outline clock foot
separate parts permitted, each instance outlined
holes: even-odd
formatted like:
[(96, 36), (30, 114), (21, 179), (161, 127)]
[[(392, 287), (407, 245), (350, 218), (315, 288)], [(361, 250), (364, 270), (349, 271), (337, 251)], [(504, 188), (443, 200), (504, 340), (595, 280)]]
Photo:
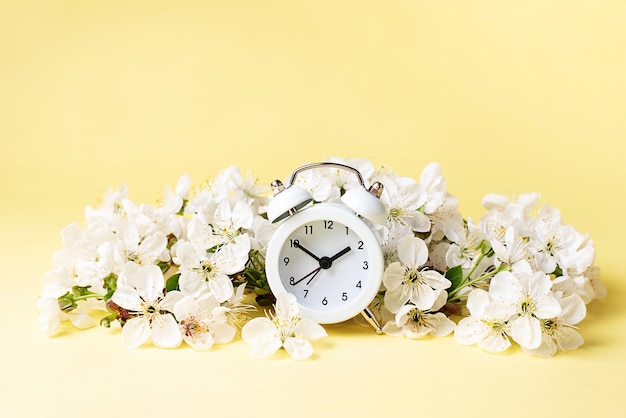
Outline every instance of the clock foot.
[(383, 332), (381, 325), (379, 324), (371, 310), (369, 308), (365, 308), (361, 313), (362, 315), (369, 324), (375, 329), (377, 334), (381, 335)]

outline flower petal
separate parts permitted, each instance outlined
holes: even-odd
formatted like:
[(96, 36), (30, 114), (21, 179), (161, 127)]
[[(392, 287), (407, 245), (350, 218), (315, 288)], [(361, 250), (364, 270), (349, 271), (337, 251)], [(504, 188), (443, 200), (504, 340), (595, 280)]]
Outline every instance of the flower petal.
[(559, 317), (560, 320), (569, 325), (574, 325), (578, 323), (584, 319), (586, 315), (586, 306), (584, 302), (581, 297), (577, 294), (572, 294), (568, 296), (563, 298), (560, 303), (562, 308), (562, 311)]
[(135, 278), (136, 287), (139, 294), (145, 301), (153, 302), (163, 296), (163, 290), (165, 286), (165, 281), (161, 269), (156, 265), (149, 265), (141, 266), (137, 273), (139, 276)]
[(195, 335), (193, 339), (191, 336), (185, 335), (183, 337), (185, 342), (194, 349), (200, 351), (204, 351), (210, 349), (213, 345), (215, 341), (212, 332), (205, 332), (198, 335)]
[(183, 293), (177, 290), (169, 291), (161, 301), (160, 304), (160, 308), (173, 313), (175, 305), (182, 299), (186, 297)]
[(498, 273), (492, 278), (489, 289), (489, 294), (492, 299), (517, 300), (524, 293), (520, 282), (516, 276), (510, 272), (504, 271)]
[(553, 356), (556, 352), (557, 347), (551, 340), (549, 337), (543, 337), (541, 344), (537, 348), (531, 349), (522, 346), (523, 351), (528, 354), (531, 355), (545, 358), (549, 358)]
[(430, 218), (421, 212), (415, 210), (410, 218), (406, 219), (408, 223), (413, 230), (417, 232), (428, 232), (431, 227), (431, 222)]
[(214, 342), (219, 344), (220, 343), (226, 343), (232, 341), (236, 334), (236, 330), (234, 327), (227, 324), (211, 323), (210, 328), (212, 335), (213, 333)]
[(277, 330), (275, 326), (272, 321), (267, 318), (263, 317), (259, 317), (251, 320), (247, 323), (243, 327), (241, 332), (243, 340), (250, 344), (255, 344), (259, 341), (270, 336), (274, 336)]
[(511, 334), (514, 340), (524, 348), (533, 349), (538, 348), (542, 341), (541, 325), (538, 319), (529, 315), (525, 315), (519, 317), (512, 321), (511, 326)]
[(555, 297), (551, 296), (546, 296), (536, 301), (535, 304), (534, 315), (539, 318), (543, 319), (547, 319), (554, 318), (561, 314), (562, 309), (560, 303)]
[(408, 300), (408, 298), (404, 292), (402, 287), (395, 288), (397, 289), (385, 291), (384, 300), (384, 304), (387, 309), (392, 313), (397, 313), (400, 309)]
[(388, 321), (383, 327), (383, 332), (388, 335), (393, 336), (399, 337), (403, 337), (403, 332), (402, 328), (397, 326), (395, 322), (396, 321)]
[(257, 358), (261, 358), (261, 359), (269, 357), (274, 354), (277, 350), (281, 348), (282, 344), (280, 339), (270, 335), (260, 339), (255, 342), (252, 347), (252, 355)]
[(478, 342), (477, 346), (489, 352), (495, 353), (505, 351), (511, 346), (511, 342), (505, 334), (498, 334), (492, 333), (483, 340)]
[(452, 321), (443, 313), (439, 312), (432, 314), (428, 314), (428, 317), (426, 321), (428, 325), (431, 329), (431, 334), (435, 336), (445, 336), (449, 334), (455, 330), (456, 324)]
[(248, 235), (238, 235), (233, 242), (227, 244), (220, 248), (216, 254), (215, 253), (214, 261), (224, 273), (229, 275), (237, 273), (243, 270), (248, 259), (248, 255), (251, 247), (250, 238)]
[(295, 296), (291, 294), (286, 292), (281, 292), (277, 297), (276, 305), (275, 307), (277, 316), (280, 318), (291, 318), (295, 317), (299, 315), (300, 309), (297, 304)]
[(417, 237), (406, 237), (399, 242), (397, 248), (398, 255), (402, 263), (411, 267), (419, 267), (426, 263), (428, 256), (428, 249), (424, 241)]
[(489, 294), (485, 290), (481, 289), (475, 289), (470, 292), (468, 296), (466, 305), (471, 315), (478, 317), (482, 317), (484, 312), (485, 307), (489, 302)]
[(423, 310), (429, 310), (432, 308), (440, 293), (436, 292), (429, 286), (425, 284), (419, 284), (418, 287), (418, 291), (412, 293), (410, 300), (418, 309)]
[(215, 279), (209, 281), (209, 287), (211, 291), (215, 297), (220, 303), (225, 301), (232, 297), (234, 293), (234, 287), (231, 281), (228, 276), (224, 274), (216, 277)]
[(421, 274), (424, 279), (424, 281), (434, 289), (446, 289), (451, 286), (451, 282), (440, 273), (434, 270), (426, 270), (421, 272)]
[(127, 261), (124, 265), (120, 274), (119, 275), (117, 283), (118, 288), (126, 286), (132, 287), (136, 287), (135, 278), (139, 276), (138, 272), (140, 267), (141, 266), (131, 261)]
[(73, 325), (80, 329), (86, 329), (92, 327), (96, 325), (96, 323), (92, 317), (87, 313), (72, 313), (68, 316)]
[(303, 337), (310, 340), (320, 339), (319, 338), (327, 336), (325, 329), (319, 324), (314, 321), (307, 319), (301, 319), (296, 326), (294, 330), (295, 335)]
[(455, 328), (454, 337), (456, 342), (465, 345), (472, 345), (481, 341), (487, 337), (489, 331), (486, 325), (478, 318), (471, 316), (462, 319)]
[(142, 302), (140, 297), (136, 289), (128, 286), (124, 286), (122, 287), (118, 287), (112, 295), (111, 300), (117, 305), (129, 311), (138, 312), (142, 310), (141, 306)]
[[(200, 250), (197, 246), (190, 242), (181, 242), (176, 248), (176, 261), (182, 266), (188, 266), (197, 264), (201, 259), (199, 254)], [(194, 222), (193, 219), (190, 223)]]
[(38, 322), (40, 329), (49, 336), (56, 332), (60, 325), (61, 311), (59, 307), (58, 299), (43, 297), (38, 304), (38, 308), (40, 311)]
[(404, 267), (398, 262), (393, 262), (385, 269), (383, 277), (383, 282), (387, 290), (394, 290), (400, 287), (404, 280)]
[(161, 315), (159, 320), (153, 319), (152, 326), (152, 339), (155, 345), (162, 348), (173, 348), (179, 346), (182, 341), (182, 334), (177, 322), (171, 314), (167, 314)]
[(497, 319), (505, 321), (509, 319), (512, 316), (516, 314), (516, 306), (515, 302), (511, 300), (498, 299), (488, 303), (484, 308), (483, 313), (483, 317), (489, 319)]
[(135, 349), (142, 345), (150, 336), (151, 332), (149, 320), (142, 316), (127, 320), (122, 329), (122, 338), (124, 343), (128, 348)]
[(285, 349), (293, 359), (298, 360), (303, 360), (311, 356), (313, 352), (313, 348), (309, 341), (305, 339), (294, 337), (288, 337), (283, 344)]
[(183, 270), (179, 279), (179, 283), (180, 291), (185, 295), (191, 296), (197, 298), (201, 297), (207, 290), (207, 286), (206, 282), (197, 272), (188, 270)]
[(559, 348), (564, 351), (573, 350), (579, 348), (584, 342), (583, 338), (578, 332), (575, 328), (560, 326), (556, 334)]
[(530, 276), (526, 276), (530, 282), (528, 286), (529, 292), (530, 297), (534, 299), (539, 299), (549, 294), (552, 286), (552, 283), (549, 276), (542, 272), (537, 272)]
[(176, 318), (181, 321), (191, 316), (197, 315), (199, 308), (198, 302), (193, 298), (189, 296), (186, 296), (181, 299), (174, 305), (173, 312)]

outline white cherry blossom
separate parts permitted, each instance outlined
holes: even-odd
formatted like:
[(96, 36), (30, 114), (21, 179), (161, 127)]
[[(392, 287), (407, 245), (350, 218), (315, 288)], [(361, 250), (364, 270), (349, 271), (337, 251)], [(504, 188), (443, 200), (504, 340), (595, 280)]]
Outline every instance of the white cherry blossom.
[(101, 224), (120, 219), (124, 214), (122, 206), (122, 201), (127, 198), (128, 189), (124, 184), (116, 190), (110, 189), (106, 191), (100, 204), (95, 208), (91, 206), (86, 206), (85, 211), (85, 219), (91, 224)]
[(501, 240), (492, 240), (490, 243), (495, 254), (494, 263), (495, 267), (498, 267), (502, 264), (511, 267), (515, 264), (521, 261), (528, 261), (530, 258), (530, 253), (528, 249), (528, 241), (521, 236), (520, 235), (513, 226), (509, 226), (505, 230)]
[(179, 213), (183, 208), (184, 204), (189, 198), (189, 189), (191, 185), (191, 179), (189, 175), (183, 174), (179, 179), (173, 192), (169, 189), (166, 188), (163, 193), (163, 200), (161, 204), (162, 209), (169, 214), (173, 215)]
[(309, 192), (314, 200), (318, 202), (327, 202), (339, 198), (341, 193), (340, 189), (334, 185), (331, 178), (321, 170), (307, 170), (299, 173), (294, 182), (294, 186), (299, 187)]
[(485, 238), (478, 228), (474, 224), (469, 218), (467, 227), (461, 224), (450, 230), (446, 235), (452, 242), (446, 254), (446, 263), (448, 267), (453, 267), (461, 265), (463, 269), (470, 269), (474, 260), (482, 254), (479, 246)]
[(216, 246), (226, 246), (234, 244), (237, 240), (240, 243), (242, 239), (249, 241), (249, 236), (242, 231), (252, 227), (254, 220), (254, 214), (251, 208), (241, 200), (232, 205), (227, 201), (219, 203), (212, 217), (209, 221), (212, 226), (213, 240), (211, 247)]
[(238, 286), (235, 290), (234, 294), (227, 300), (220, 305), (226, 318), (226, 322), (237, 329), (241, 329), (249, 319), (248, 314), (249, 312), (256, 311), (256, 306), (246, 303), (245, 302), (245, 295), (246, 285), (245, 283)]
[(262, 185), (248, 172), (242, 176), (239, 166), (231, 166), (221, 171), (211, 185), (211, 192), (217, 202), (228, 201), (232, 203), (243, 201), (245, 204), (254, 209), (255, 213), (261, 213), (265, 211), (268, 201), (269, 189), (269, 185)]
[(541, 320), (551, 319), (561, 314), (561, 306), (551, 290), (551, 282), (549, 276), (542, 272), (532, 272), (528, 264), (518, 263), (512, 272), (504, 271), (494, 275), (489, 288), (489, 295), (493, 302), (485, 307), (484, 315), (488, 317), (499, 318), (509, 317), (510, 330), (512, 338), (521, 346), (528, 349), (536, 349), (542, 342)]
[(96, 323), (90, 314), (90, 312), (96, 309), (104, 309), (101, 302), (94, 300), (88, 300), (80, 301), (74, 309), (67, 311), (61, 310), (59, 298), (71, 291), (74, 282), (68, 270), (62, 267), (46, 273), (44, 290), (37, 304), (39, 312), (38, 323), (40, 329), (47, 335), (52, 335), (56, 333), (62, 322), (68, 320), (77, 328), (82, 329), (93, 327)]
[(403, 305), (409, 302), (422, 310), (430, 309), (439, 295), (440, 291), (450, 287), (451, 282), (438, 272), (424, 267), (428, 259), (428, 248), (422, 239), (415, 237), (407, 237), (400, 241), (397, 248), (400, 261), (391, 263), (384, 272), (383, 282), (387, 290), (385, 297), (385, 306), (393, 313), (397, 313)]
[(381, 177), (378, 179), (384, 186), (381, 200), (384, 204), (388, 213), (387, 218), (386, 227), (392, 229), (399, 228), (417, 232), (426, 232), (430, 231), (431, 225), (430, 219), (420, 210), (426, 202), (427, 196), (422, 187), (413, 179), (406, 177), (389, 177)]
[(119, 267), (123, 266), (128, 260), (138, 264), (147, 265), (155, 264), (163, 258), (167, 261), (166, 257), (161, 257), (167, 246), (167, 238), (163, 232), (157, 231), (152, 235), (141, 235), (138, 225), (128, 220), (122, 220), (116, 223), (114, 231), (117, 238), (114, 244), (115, 260)]
[(183, 242), (177, 248), (175, 261), (179, 266), (180, 273), (179, 286), (183, 294), (200, 299), (213, 295), (220, 303), (229, 299), (234, 294), (234, 288), (229, 275), (242, 271), (247, 259), (247, 253), (239, 253), (238, 259), (233, 259), (224, 251), (208, 252), (203, 248), (190, 242)]
[(516, 196), (511, 197), (499, 194), (491, 193), (488, 194), (483, 197), (482, 203), (485, 208), (491, 211), (496, 211), (503, 212), (512, 207), (519, 208), (524, 213), (529, 213), (537, 204), (541, 196), (537, 193), (533, 192), (525, 193)]
[(314, 321), (300, 317), (300, 309), (293, 294), (283, 292), (277, 296), (274, 316), (270, 313), (265, 317), (254, 318), (242, 328), (242, 337), (247, 343), (252, 345), (252, 356), (259, 358), (267, 358), (273, 354), (282, 347), (288, 352), (291, 357), (297, 360), (303, 360), (311, 356), (313, 352), (313, 348), (309, 340), (314, 340), (326, 336), (326, 331)]
[(535, 348), (529, 348), (522, 346), (523, 350), (529, 354), (544, 357), (551, 357), (556, 353), (557, 349), (563, 351), (575, 350), (582, 345), (584, 341), (581, 335), (579, 334), (575, 325), (582, 321), (586, 315), (586, 307), (582, 299), (576, 294), (572, 294), (564, 297), (560, 300), (562, 310), (559, 315), (553, 318), (543, 319), (541, 321), (542, 340), (539, 346)]
[(387, 322), (383, 327), (383, 332), (389, 335), (396, 336), (403, 336), (415, 339), (430, 334), (434, 336), (444, 336), (449, 334), (455, 329), (455, 323), (448, 318), (443, 312), (435, 312), (442, 307), (446, 301), (446, 292), (440, 292), (438, 297), (433, 306), (428, 309), (420, 309), (416, 306), (410, 303), (403, 306), (399, 309), (395, 316), (395, 320)]
[(460, 320), (455, 329), (454, 337), (459, 344), (470, 345), (476, 344), (481, 348), (490, 352), (500, 352), (509, 348), (511, 343), (506, 331), (507, 327), (508, 313), (505, 313), (503, 317), (490, 317), (485, 315), (485, 309), (490, 302), (489, 295), (487, 291), (480, 289), (474, 289), (469, 293), (466, 305), (471, 315)]
[(446, 198), (446, 182), (442, 175), (441, 164), (432, 162), (426, 165), (422, 171), (420, 178), (420, 184), (426, 194), (426, 200), (424, 204), (424, 213), (429, 214), (434, 213), (443, 203)]
[(548, 274), (554, 272), (558, 265), (564, 265), (578, 249), (582, 243), (584, 238), (582, 234), (578, 233), (572, 226), (563, 224), (558, 210), (546, 205), (539, 210), (539, 217), (533, 218), (530, 222), (531, 239), (533, 244), (532, 247), (538, 268)]
[(173, 305), (173, 312), (179, 324), (183, 339), (187, 344), (197, 350), (208, 350), (215, 344), (226, 343), (232, 341), (236, 333), (236, 329), (227, 323), (227, 319), (224, 310), (213, 296), (200, 301), (188, 296), (183, 296)]
[(112, 301), (120, 307), (128, 311), (133, 317), (124, 324), (122, 331), (122, 338), (127, 347), (136, 349), (150, 338), (157, 347), (170, 348), (178, 346), (182, 341), (182, 335), (174, 316), (166, 310), (172, 310), (173, 294), (164, 295), (163, 290), (166, 282), (159, 267), (155, 265), (139, 265), (128, 261), (118, 279), (118, 287), (111, 297)]

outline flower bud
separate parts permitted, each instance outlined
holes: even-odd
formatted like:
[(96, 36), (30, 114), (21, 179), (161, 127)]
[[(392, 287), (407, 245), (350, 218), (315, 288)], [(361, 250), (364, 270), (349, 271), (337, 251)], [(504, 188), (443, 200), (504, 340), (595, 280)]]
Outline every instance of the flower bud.
[(61, 311), (68, 312), (74, 310), (77, 306), (76, 302), (74, 300), (73, 295), (69, 292), (67, 292), (67, 293), (59, 297), (58, 300), (59, 307)]

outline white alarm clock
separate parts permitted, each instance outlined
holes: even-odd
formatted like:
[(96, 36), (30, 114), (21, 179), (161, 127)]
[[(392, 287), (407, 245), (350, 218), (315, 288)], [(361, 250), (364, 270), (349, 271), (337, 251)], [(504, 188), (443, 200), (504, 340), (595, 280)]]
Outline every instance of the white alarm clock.
[[(362, 313), (371, 325), (380, 333), (381, 328), (367, 307), (380, 289), (384, 268), (383, 253), (376, 234), (363, 218), (375, 223), (384, 223), (387, 216), (386, 209), (379, 199), (383, 185), (375, 182), (368, 190), (359, 171), (347, 165), (329, 162), (320, 162), (299, 167), (292, 174), (286, 188), (278, 179), (272, 183), (275, 195), (268, 207), (268, 219), (273, 222), (282, 222), (270, 240), (266, 256), (266, 271), (268, 283), (273, 293), (287, 292), (294, 295), (301, 308), (301, 316), (323, 324), (339, 323)], [(307, 191), (293, 185), (297, 175), (303, 171), (322, 167), (330, 167), (349, 171), (357, 175), (361, 188), (349, 190), (341, 197), (342, 204), (325, 203), (309, 204), (313, 199)]]

